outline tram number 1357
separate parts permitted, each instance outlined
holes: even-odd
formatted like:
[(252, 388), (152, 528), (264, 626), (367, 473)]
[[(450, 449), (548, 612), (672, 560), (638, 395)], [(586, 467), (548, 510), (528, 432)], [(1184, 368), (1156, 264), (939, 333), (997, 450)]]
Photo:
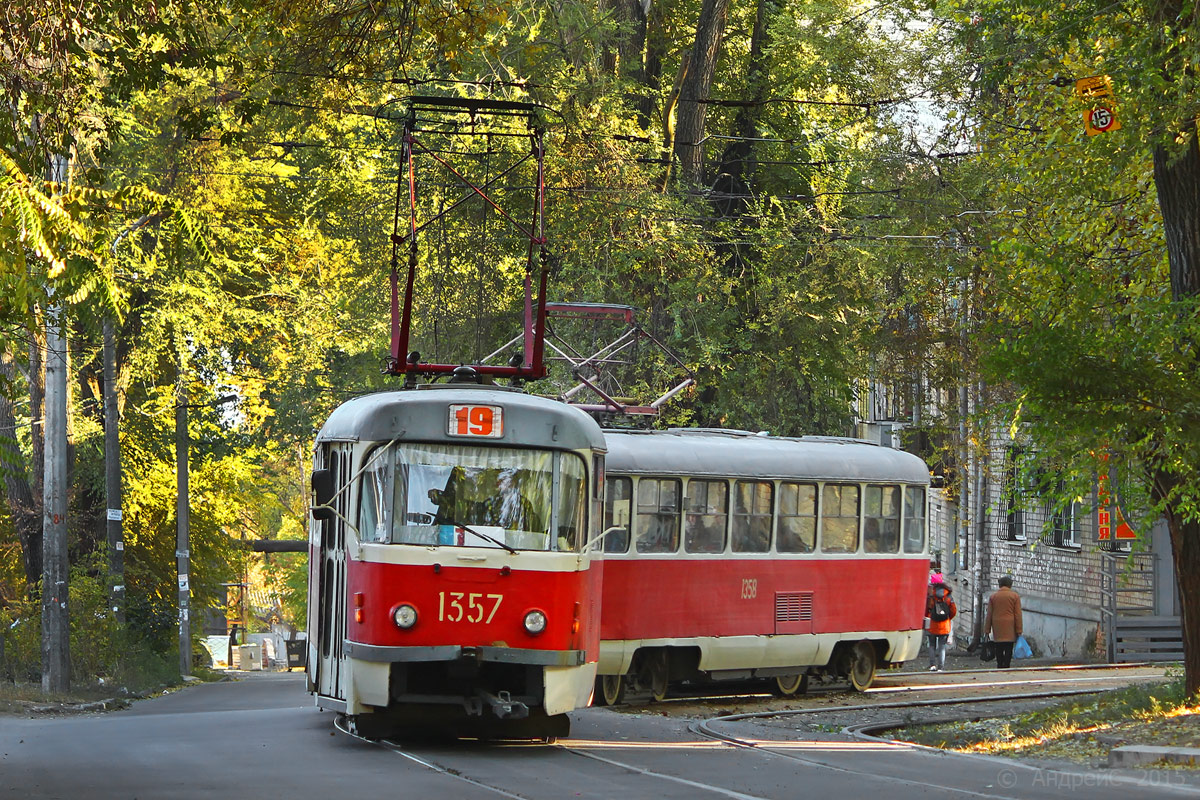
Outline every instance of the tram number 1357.
[(467, 593), (463, 592), (444, 592), (439, 592), (439, 621), (479, 623), (487, 624), (491, 622), (501, 604), (503, 596), (499, 594)]

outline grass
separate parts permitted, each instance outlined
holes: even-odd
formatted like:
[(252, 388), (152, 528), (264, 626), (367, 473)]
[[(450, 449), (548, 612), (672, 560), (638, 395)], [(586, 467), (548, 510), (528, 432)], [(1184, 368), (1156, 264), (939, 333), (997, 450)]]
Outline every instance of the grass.
[(76, 687), (65, 693), (44, 693), (40, 684), (0, 682), (0, 713), (24, 713), (40, 706), (60, 706), (67, 707), (80, 705), (114, 697), (117, 693), (110, 687), (95, 685)]
[(1179, 747), (1200, 747), (1200, 699), (1185, 697), (1182, 675), (1174, 675), (1167, 683), (1131, 686), (1086, 699), (1071, 700), (1009, 718), (993, 718), (964, 722), (907, 728), (896, 735), (906, 740), (956, 751), (1039, 758), (1063, 759), (1084, 762), (1106, 758), (1111, 746), (1134, 744)]

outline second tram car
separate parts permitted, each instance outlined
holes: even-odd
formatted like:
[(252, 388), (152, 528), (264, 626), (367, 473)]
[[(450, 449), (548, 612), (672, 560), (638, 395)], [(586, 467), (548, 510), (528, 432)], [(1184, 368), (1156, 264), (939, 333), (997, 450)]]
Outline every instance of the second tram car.
[(589, 704), (599, 650), (600, 553), (588, 545), (597, 534), (601, 511), (605, 443), (600, 427), (586, 413), (562, 403), (470, 380), (374, 394), (349, 401), (334, 411), (317, 436), (313, 472), (314, 508), (310, 526), (309, 637), (308, 680), (319, 706), (343, 714), (353, 728), (372, 736), (406, 729), (472, 735), (558, 736), (567, 733), (567, 711)]
[(877, 666), (914, 659), (921, 645), (928, 558), (926, 527), (928, 471), (924, 461), (910, 454), (858, 440), (821, 437), (783, 438), (737, 431), (680, 429), (668, 431), (606, 432), (605, 568), (597, 701), (615, 704), (629, 695), (662, 699), (671, 682), (769, 678), (781, 694), (803, 691), (811, 673), (846, 678), (860, 691), (871, 685)]

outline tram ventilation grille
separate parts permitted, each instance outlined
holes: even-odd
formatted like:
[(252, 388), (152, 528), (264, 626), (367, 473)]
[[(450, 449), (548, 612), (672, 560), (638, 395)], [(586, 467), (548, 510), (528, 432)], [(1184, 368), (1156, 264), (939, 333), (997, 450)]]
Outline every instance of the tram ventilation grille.
[(812, 620), (813, 606), (813, 596), (811, 592), (781, 592), (776, 594), (775, 604), (776, 622), (795, 622)]

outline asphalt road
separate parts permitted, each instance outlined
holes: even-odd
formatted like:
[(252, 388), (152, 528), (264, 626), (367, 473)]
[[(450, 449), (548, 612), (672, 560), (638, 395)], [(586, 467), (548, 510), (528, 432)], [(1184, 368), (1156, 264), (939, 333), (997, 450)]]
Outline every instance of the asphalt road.
[(247, 798), (498, 798), (738, 798), (946, 798), (1060, 798), (1073, 796), (1102, 799), (1200, 797), (1195, 776), (1180, 771), (1058, 772), (987, 758), (958, 756), (900, 745), (862, 741), (841, 733), (783, 731), (777, 726), (747, 722), (721, 725), (721, 731), (755, 743), (750, 747), (711, 740), (694, 731), (696, 720), (648, 707), (635, 713), (591, 709), (573, 714), (572, 738), (553, 744), (490, 745), (467, 742), (386, 746), (362, 742), (333, 731), (333, 715), (313, 709), (301, 674), (247, 674), (239, 681), (192, 686), (119, 712), (44, 718), (0, 717), (0, 798), (236, 799)]

